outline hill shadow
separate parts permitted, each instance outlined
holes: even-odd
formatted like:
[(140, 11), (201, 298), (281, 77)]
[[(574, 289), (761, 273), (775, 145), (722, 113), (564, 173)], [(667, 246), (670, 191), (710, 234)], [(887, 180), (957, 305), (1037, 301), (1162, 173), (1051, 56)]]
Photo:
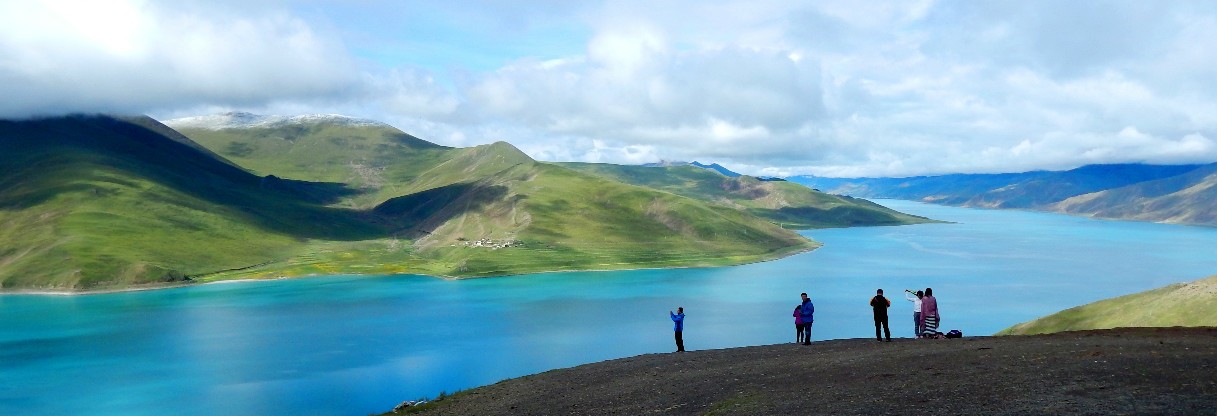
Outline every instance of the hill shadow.
[[(105, 198), (107, 190), (97, 184), (109, 183), (136, 190), (148, 187), (149, 183), (167, 189), (159, 192), (163, 202), (200, 210), (214, 210), (217, 205), (230, 211), (229, 215), (263, 230), (303, 239), (360, 240), (387, 236), (390, 227), (369, 212), (323, 206), (360, 192), (344, 184), (312, 182), (257, 176), (217, 156), (144, 126), (107, 116), (74, 115), (70, 116), (18, 121), (0, 119), (0, 209), (19, 210), (37, 206), (61, 194), (82, 192)], [(174, 193), (185, 195), (206, 203), (202, 204), (181, 198), (169, 199)], [(156, 198), (156, 192), (144, 192), (146, 198)]]
[(285, 192), (294, 196), (303, 201), (325, 205), (336, 203), (347, 197), (358, 195), (364, 192), (353, 188), (344, 183), (326, 182), (315, 182), (280, 178), (274, 175), (269, 175), (261, 178), (260, 188), (269, 190)]
[(453, 218), (501, 200), (508, 194), (508, 187), (500, 185), (486, 185), (474, 183), (456, 183), (390, 199), (374, 208), (370, 211), (395, 223), (398, 228), (394, 234), (418, 235), (431, 233), (434, 227), (444, 223)]
[(901, 220), (885, 212), (849, 206), (839, 206), (828, 209), (823, 209), (811, 207), (785, 207), (778, 209), (750, 209), (749, 213), (774, 221), (782, 222), (795, 228), (810, 228), (830, 226), (837, 227), (847, 227), (867, 225), (900, 225), (905, 223)]

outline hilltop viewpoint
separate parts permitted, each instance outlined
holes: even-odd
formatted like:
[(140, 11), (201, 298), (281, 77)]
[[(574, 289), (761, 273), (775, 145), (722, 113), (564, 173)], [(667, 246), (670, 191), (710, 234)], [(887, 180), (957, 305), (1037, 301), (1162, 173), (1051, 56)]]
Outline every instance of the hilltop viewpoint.
[(1043, 414), (1214, 414), (1217, 410), (1217, 328), (1140, 328), (1069, 332), (1045, 335), (926, 340), (899, 339), (889, 343), (864, 338), (815, 342), (809, 346), (787, 344), (677, 353), (658, 353), (550, 371), (465, 391), (420, 406), (404, 408), (393, 414), (460, 415), (482, 414), (679, 415), (764, 415), (983, 414), (1010, 415)]
[(785, 344), (678, 353), (651, 354), (546, 372), (469, 390), (419, 406), (400, 408), (397, 413), (448, 414), (678, 414), (682, 415), (759, 414), (1181, 414), (1217, 414), (1217, 275), (1075, 307), (1006, 329), (997, 336), (931, 340), (896, 339), (892, 343), (863, 339), (821, 341), (808, 346)]

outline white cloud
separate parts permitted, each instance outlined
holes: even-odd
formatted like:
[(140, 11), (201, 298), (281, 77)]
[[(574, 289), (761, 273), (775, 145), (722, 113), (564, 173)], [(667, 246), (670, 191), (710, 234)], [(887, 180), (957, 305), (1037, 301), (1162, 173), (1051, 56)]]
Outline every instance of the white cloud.
[[(823, 118), (818, 68), (813, 60), (788, 58), (791, 51), (750, 49), (737, 47), (677, 50), (658, 32), (649, 31), (645, 25), (614, 27), (611, 32), (599, 34), (589, 42), (587, 59), (571, 59), (558, 63), (521, 61), (484, 77), (466, 90), (469, 106), (483, 110), (493, 119), (515, 121), (552, 134), (584, 136), (607, 143), (619, 143), (622, 150), (633, 144), (683, 150), (673, 157), (700, 154), (704, 157), (730, 157), (742, 154), (756, 154), (762, 149), (776, 150), (796, 139), (801, 127)], [(603, 149), (588, 149), (600, 155)]]
[[(0, 116), (67, 111), (131, 111), (180, 116), (192, 111), (244, 110), (279, 113), (341, 113), (382, 120), (426, 139), (458, 147), (506, 139), (538, 159), (638, 163), (661, 159), (715, 161), (746, 173), (862, 176), (1062, 169), (1089, 163), (1143, 162), (1170, 163), (1217, 161), (1217, 25), (1217, 6), (1210, 2), (1031, 2), (839, 1), (805, 3), (771, 0), (708, 2), (618, 1), (570, 6), (565, 2), (508, 7), (492, 2), (426, 12), (423, 5), (382, 4), (361, 15), (346, 2), (316, 2), (319, 14), (301, 14), (268, 2), (250, 9), (223, 3), (156, 3), (133, 1), (0, 3), (0, 112)], [(502, 57), (474, 56), (468, 65), (442, 69), (393, 48), (437, 52), (449, 45), (473, 45), (469, 54), (509, 51), (517, 55), (488, 70), (485, 63)], [(426, 24), (438, 31), (475, 22), (469, 33), (412, 31), (402, 40), (377, 31), (414, 17), (456, 20)], [(582, 50), (546, 49), (558, 34), (583, 40)], [(393, 62), (367, 56), (405, 56)], [(503, 38), (485, 42), (487, 32)]]
[(91, 1), (0, 2), (0, 80), (0, 116), (18, 116), (42, 113), (85, 112), (142, 112), (181, 105), (248, 104), (338, 95), (358, 80), (353, 63), (338, 40), (314, 30), (302, 20), (285, 14), (245, 16), (237, 12), (209, 15), (167, 8), (163, 2)]
[(376, 75), (364, 73), (364, 94), (367, 98), (378, 102), (377, 106), (390, 113), (440, 121), (445, 121), (456, 113), (461, 102), (445, 88), (438, 84), (435, 77), (420, 70), (405, 68), (397, 68)]

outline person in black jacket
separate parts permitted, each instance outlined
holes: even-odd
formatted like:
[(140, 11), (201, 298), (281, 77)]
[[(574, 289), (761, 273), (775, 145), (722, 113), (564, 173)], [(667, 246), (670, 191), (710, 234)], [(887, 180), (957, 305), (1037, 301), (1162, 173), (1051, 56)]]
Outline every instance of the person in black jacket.
[(872, 306), (875, 325), (876, 337), (877, 341), (884, 341), (880, 336), (880, 327), (882, 327), (883, 334), (887, 342), (891, 342), (890, 331), (888, 321), (888, 309), (890, 306), (890, 301), (883, 296), (883, 290), (878, 288), (876, 296), (870, 300), (870, 306)]

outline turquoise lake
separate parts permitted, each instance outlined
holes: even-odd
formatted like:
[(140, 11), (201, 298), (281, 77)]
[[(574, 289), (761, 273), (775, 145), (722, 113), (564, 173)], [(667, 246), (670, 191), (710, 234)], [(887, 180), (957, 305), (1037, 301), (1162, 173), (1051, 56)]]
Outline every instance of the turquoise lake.
[(943, 316), (942, 330), (961, 329), (966, 336), (987, 335), (1019, 322), (1092, 301), (1217, 274), (1217, 229), (1132, 222), (1105, 221), (1043, 213), (955, 208), (884, 199), (891, 208), (955, 223), (805, 231), (826, 245), (819, 250), (775, 261), (728, 268), (562, 273), (457, 281), (415, 276), (338, 276), (207, 285), (167, 290), (78, 296), (0, 295), (0, 414), (362, 415), (389, 410), (400, 401), (493, 383), (506, 378), (592, 362), (674, 349), (668, 311), (683, 305), (687, 314), (685, 343), (692, 350), (794, 342), (792, 311), (804, 291), (816, 302), (815, 340), (874, 336), (868, 299), (881, 287), (891, 297), (893, 336), (912, 336), (911, 303), (903, 301), (902, 289), (934, 288)]

